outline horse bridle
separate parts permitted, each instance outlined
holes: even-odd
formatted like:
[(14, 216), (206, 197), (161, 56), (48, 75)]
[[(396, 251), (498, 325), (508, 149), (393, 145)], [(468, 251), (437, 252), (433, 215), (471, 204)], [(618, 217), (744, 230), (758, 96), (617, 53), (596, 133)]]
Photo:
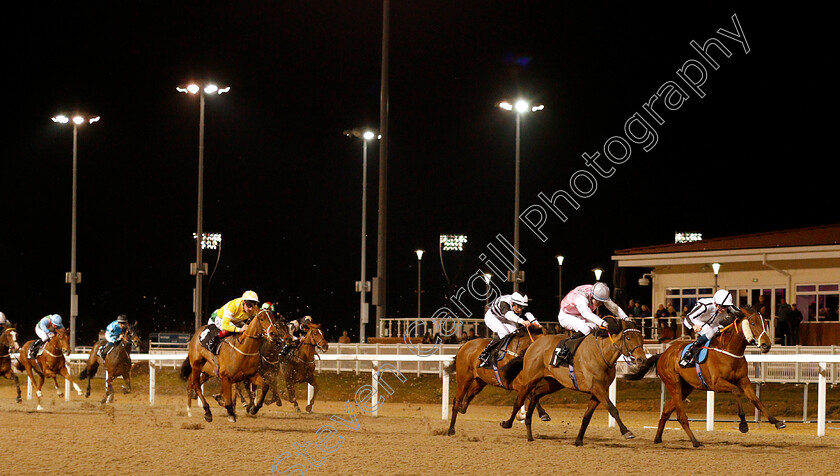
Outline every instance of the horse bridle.
[[(626, 358), (630, 363), (634, 363), (638, 360), (632, 355), (635, 350), (641, 347), (643, 348), (644, 342), (630, 349), (629, 349), (626, 341), (623, 337), (628, 332), (637, 332), (641, 335), (641, 330), (633, 328), (626, 328), (621, 331), (622, 339), (621, 337), (622, 344), (620, 348), (617, 344), (615, 340), (612, 339), (612, 335), (607, 330), (607, 335), (613, 347), (618, 351), (620, 355)], [(604, 361), (608, 368), (612, 368), (616, 364), (609, 364), (602, 350), (600, 344), (598, 348)], [(622, 351), (622, 347), (627, 351), (626, 353)]]

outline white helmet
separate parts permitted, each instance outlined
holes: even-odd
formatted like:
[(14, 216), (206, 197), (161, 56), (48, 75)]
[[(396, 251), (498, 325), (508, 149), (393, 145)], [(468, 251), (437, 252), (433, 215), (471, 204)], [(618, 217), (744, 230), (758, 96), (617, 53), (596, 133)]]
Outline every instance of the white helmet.
[(5, 314), (2, 312), (0, 312), (0, 324), (5, 324), (7, 321)]
[(602, 302), (606, 302), (610, 300), (610, 289), (605, 283), (601, 282), (597, 282), (593, 285), (592, 292), (592, 297), (596, 300)]
[(713, 297), (713, 300), (716, 305), (731, 306), (733, 305), (733, 302), (731, 292), (723, 289), (716, 291)]
[(242, 298), (243, 301), (252, 301), (258, 303), (259, 301), (258, 295), (254, 291), (248, 290), (243, 293)]
[(61, 316), (57, 314), (54, 314), (50, 316), (50, 320), (52, 324), (58, 326), (58, 325), (62, 325), (62, 320)]
[(523, 295), (518, 292), (514, 292), (511, 296), (511, 303), (517, 305), (524, 307), (528, 307), (528, 300), (527, 295)]

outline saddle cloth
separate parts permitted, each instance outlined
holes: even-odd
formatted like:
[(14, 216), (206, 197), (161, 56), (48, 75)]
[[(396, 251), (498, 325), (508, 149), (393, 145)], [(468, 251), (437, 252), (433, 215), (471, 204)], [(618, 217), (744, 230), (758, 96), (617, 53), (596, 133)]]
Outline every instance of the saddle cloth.
[[(704, 363), (708, 355), (708, 349), (705, 347), (703, 347), (697, 357), (696, 363)], [(681, 354), (681, 359), (684, 359), (690, 350), (696, 343), (691, 343), (684, 348)]]
[[(568, 366), (574, 355), (577, 348), (586, 336), (575, 338), (566, 338), (559, 341), (552, 355), (550, 365), (554, 367), (563, 366)], [(563, 354), (562, 349), (568, 349), (568, 359), (562, 359), (561, 356)]]

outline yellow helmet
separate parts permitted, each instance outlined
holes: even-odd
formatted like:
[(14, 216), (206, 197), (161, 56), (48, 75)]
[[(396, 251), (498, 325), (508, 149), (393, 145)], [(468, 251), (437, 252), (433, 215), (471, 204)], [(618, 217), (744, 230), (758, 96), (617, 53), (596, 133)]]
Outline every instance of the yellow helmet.
[(248, 290), (243, 293), (242, 298), (243, 301), (252, 301), (256, 303), (260, 302), (259, 301), (258, 295), (254, 291)]

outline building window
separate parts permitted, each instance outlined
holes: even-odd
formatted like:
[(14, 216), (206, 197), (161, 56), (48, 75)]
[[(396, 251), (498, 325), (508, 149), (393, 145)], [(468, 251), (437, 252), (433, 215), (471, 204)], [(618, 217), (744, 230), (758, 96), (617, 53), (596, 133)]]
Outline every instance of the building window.
[(713, 288), (666, 288), (665, 303), (666, 307), (673, 306), (679, 316), (683, 316), (694, 307), (698, 299), (706, 297), (712, 297), (713, 293)]
[(803, 315), (805, 321), (838, 321), (838, 303), (840, 303), (840, 284), (809, 284), (809, 285), (796, 285), (796, 302), (797, 308)]

